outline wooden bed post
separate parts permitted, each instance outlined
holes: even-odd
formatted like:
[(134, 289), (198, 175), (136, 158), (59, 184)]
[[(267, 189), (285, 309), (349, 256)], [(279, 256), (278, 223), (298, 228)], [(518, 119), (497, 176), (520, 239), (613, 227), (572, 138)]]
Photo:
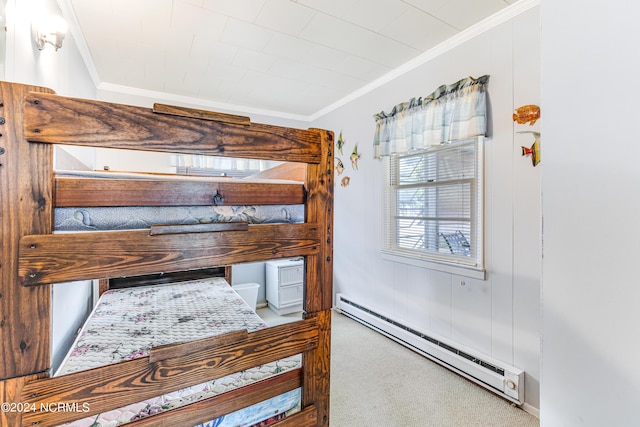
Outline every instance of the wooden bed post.
[(21, 286), (18, 281), (18, 250), (20, 238), (25, 235), (52, 233), (52, 200), (53, 147), (47, 144), (29, 144), (24, 137), (23, 120), (25, 95), (30, 91), (53, 93), (50, 89), (0, 82), (0, 279), (0, 380), (46, 371), (50, 363), (50, 286), (28, 287)]
[(306, 222), (317, 222), (321, 228), (321, 242), (318, 255), (307, 257), (306, 270), (305, 318), (317, 317), (320, 331), (318, 348), (304, 354), (303, 363), (304, 376), (303, 393), (303, 407), (314, 403), (317, 413), (317, 426), (329, 426), (330, 352), (331, 309), (333, 304), (332, 277), (333, 257), (333, 202), (334, 176), (333, 133), (325, 130), (313, 129), (320, 133), (322, 149), (320, 164), (308, 164), (305, 185), (308, 192)]

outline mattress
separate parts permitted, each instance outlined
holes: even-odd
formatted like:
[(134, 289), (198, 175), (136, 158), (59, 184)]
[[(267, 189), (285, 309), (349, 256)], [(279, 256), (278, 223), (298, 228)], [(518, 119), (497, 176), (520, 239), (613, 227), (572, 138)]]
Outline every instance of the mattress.
[[(101, 297), (55, 375), (62, 375), (142, 357), (148, 356), (151, 348), (195, 340), (223, 333), (245, 329), (250, 332), (265, 328), (266, 324), (232, 288), (223, 278), (209, 278), (178, 283), (147, 286), (106, 291)], [(114, 427), (153, 414), (181, 406), (228, 391), (301, 366), (301, 356), (297, 355), (150, 399), (112, 411), (83, 419), (66, 425), (76, 427)], [(299, 390), (251, 407), (211, 422), (204, 426), (252, 425), (257, 414), (268, 412), (270, 416), (285, 413), (299, 406), (300, 394)], [(247, 423), (238, 423), (243, 418)]]
[[(246, 222), (250, 224), (287, 223), (300, 223), (304, 221), (304, 205), (261, 205), (239, 206), (173, 206), (143, 207), (139, 206), (121, 207), (67, 207), (54, 209), (54, 230), (58, 232), (147, 229), (156, 224), (191, 224), (221, 222)], [(195, 177), (174, 175), (168, 176), (144, 174), (82, 171), (56, 171), (56, 176), (61, 177), (127, 179), (147, 179), (154, 180), (163, 179), (173, 181), (212, 181), (229, 180), (222, 178)], [(298, 183), (294, 181), (274, 180), (258, 180), (242, 179), (243, 182), (278, 183)]]
[(257, 205), (255, 206), (200, 206), (124, 207), (98, 207), (54, 208), (54, 231), (59, 232), (148, 229), (155, 224), (165, 224), (169, 225), (223, 222), (245, 222), (252, 224), (285, 223), (302, 223), (304, 216), (304, 205)]

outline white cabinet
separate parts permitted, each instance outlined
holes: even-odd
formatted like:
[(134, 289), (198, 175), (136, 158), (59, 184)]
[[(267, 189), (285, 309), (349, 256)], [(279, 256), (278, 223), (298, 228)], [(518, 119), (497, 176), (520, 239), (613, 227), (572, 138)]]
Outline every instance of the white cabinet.
[(301, 311), (303, 307), (304, 283), (304, 261), (301, 259), (290, 260), (290, 259), (279, 260), (266, 262), (266, 297), (269, 307), (276, 313), (281, 315)]

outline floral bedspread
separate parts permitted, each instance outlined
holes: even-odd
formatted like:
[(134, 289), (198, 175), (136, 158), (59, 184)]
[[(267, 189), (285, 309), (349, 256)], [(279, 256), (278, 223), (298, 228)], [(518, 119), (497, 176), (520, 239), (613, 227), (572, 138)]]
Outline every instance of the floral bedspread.
[[(186, 282), (107, 291), (103, 294), (55, 376), (62, 375), (147, 356), (153, 347), (190, 341), (228, 332), (245, 329), (250, 332), (265, 328), (266, 324), (234, 290), (221, 277)], [(297, 355), (194, 386), (66, 425), (77, 427), (114, 427), (139, 418), (197, 401), (277, 374), (300, 366), (300, 356)], [(289, 410), (290, 407), (272, 408), (271, 415)], [(292, 399), (285, 399), (288, 406)]]

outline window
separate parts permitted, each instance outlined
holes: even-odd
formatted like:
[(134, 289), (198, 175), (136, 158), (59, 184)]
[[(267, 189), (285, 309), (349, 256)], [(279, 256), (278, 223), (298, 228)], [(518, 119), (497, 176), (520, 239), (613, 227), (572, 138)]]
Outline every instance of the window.
[(384, 201), (383, 251), (396, 255), (407, 256), (424, 260), (482, 268), (482, 226), (483, 198), (482, 167), (483, 163), (482, 136), (473, 139), (437, 146), (417, 152), (392, 155), (386, 158), (387, 165)]
[(238, 158), (198, 155), (191, 155), (175, 154), (171, 156), (171, 163), (178, 175), (209, 176), (243, 178), (256, 174), (272, 166), (271, 162), (263, 160), (245, 159)]

